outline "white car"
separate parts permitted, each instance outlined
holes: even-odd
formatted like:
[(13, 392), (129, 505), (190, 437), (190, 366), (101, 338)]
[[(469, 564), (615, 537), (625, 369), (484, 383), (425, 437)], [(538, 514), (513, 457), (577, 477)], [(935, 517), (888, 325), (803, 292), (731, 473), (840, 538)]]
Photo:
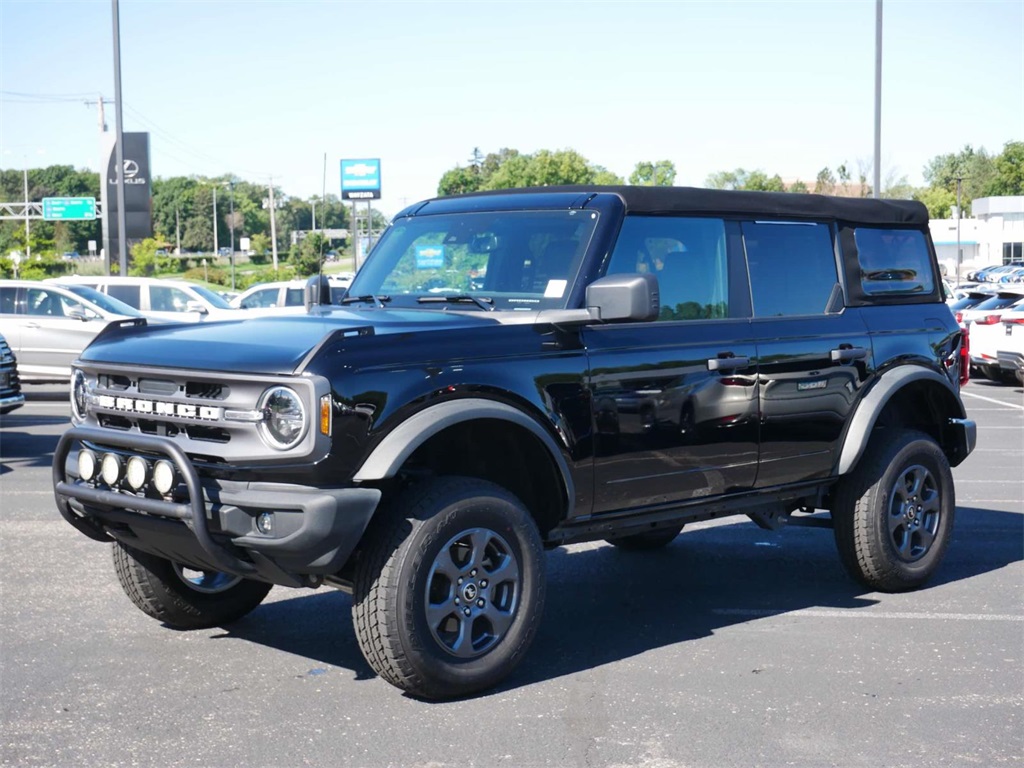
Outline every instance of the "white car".
[(83, 286), (74, 292), (66, 286), (30, 280), (0, 280), (0, 331), (17, 357), (19, 378), (24, 382), (67, 382), (71, 372), (71, 363), (92, 340), (112, 321), (143, 318), (138, 311), (112, 298)]
[[(304, 294), (307, 280), (293, 280), (291, 281), (271, 282), (254, 285), (231, 301), (231, 306), (245, 310), (278, 308), (304, 308)], [(332, 303), (337, 304), (351, 283), (353, 275), (328, 275), (328, 279), (331, 289)]]
[(86, 285), (121, 301), (149, 316), (172, 322), (196, 322), (214, 320), (243, 319), (247, 316), (240, 314), (219, 295), (202, 286), (182, 280), (139, 277), (96, 276), (55, 277), (45, 282), (68, 285)]
[(970, 349), (971, 365), (989, 379), (1011, 383), (1015, 380), (1014, 354), (1024, 355), (1024, 305), (1002, 313), (997, 322), (982, 324), (978, 322), (972, 323), (970, 329)]

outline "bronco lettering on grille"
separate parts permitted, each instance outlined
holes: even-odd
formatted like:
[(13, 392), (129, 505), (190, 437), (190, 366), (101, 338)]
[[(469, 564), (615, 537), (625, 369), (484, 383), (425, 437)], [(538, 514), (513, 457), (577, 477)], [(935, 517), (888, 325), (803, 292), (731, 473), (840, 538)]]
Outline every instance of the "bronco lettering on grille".
[(222, 409), (218, 407), (138, 399), (105, 395), (98, 395), (97, 400), (98, 407), (142, 414), (217, 421), (222, 418)]

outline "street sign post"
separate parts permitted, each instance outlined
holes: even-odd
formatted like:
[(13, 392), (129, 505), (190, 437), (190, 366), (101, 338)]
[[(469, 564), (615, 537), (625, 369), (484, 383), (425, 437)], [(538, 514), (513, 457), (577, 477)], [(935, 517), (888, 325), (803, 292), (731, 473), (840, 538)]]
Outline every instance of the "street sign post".
[(96, 220), (96, 202), (94, 197), (52, 197), (43, 199), (43, 220)]

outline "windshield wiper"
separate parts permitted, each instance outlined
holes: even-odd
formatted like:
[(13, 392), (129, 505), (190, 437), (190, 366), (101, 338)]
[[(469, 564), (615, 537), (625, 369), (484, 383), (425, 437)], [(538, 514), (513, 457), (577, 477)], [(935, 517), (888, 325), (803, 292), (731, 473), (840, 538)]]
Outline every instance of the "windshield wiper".
[(442, 295), (422, 296), (417, 299), (418, 303), (472, 303), (486, 311), (495, 311), (494, 300), (488, 297), (479, 297), (468, 294), (452, 294), (448, 295)]
[(374, 295), (369, 294), (357, 296), (345, 296), (340, 301), (340, 305), (346, 305), (352, 303), (371, 303), (379, 308), (383, 308), (385, 304), (391, 301), (391, 297), (386, 295)]

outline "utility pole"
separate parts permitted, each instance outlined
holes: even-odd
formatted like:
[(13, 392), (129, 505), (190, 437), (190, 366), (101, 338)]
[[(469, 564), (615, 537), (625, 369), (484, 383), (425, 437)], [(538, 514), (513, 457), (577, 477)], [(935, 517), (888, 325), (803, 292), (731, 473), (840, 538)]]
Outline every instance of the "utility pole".
[(176, 206), (176, 255), (180, 256), (181, 252), (180, 235), (180, 207)]
[(28, 177), (27, 158), (24, 164), (24, 188), (25, 210), (25, 231), (26, 253), (26, 259), (31, 259), (30, 231), (29, 204)]
[(213, 188), (213, 249), (214, 259), (218, 258), (219, 252), (218, 233), (217, 200), (217, 188), (215, 185)]
[(316, 225), (315, 210), (316, 202), (315, 198), (311, 200), (312, 218), (311, 231), (316, 232)]
[(270, 218), (272, 245), (273, 267), (276, 273), (278, 269), (278, 255), (276, 225), (276, 207), (274, 195), (274, 187), (272, 177), (270, 177), (269, 190)]

